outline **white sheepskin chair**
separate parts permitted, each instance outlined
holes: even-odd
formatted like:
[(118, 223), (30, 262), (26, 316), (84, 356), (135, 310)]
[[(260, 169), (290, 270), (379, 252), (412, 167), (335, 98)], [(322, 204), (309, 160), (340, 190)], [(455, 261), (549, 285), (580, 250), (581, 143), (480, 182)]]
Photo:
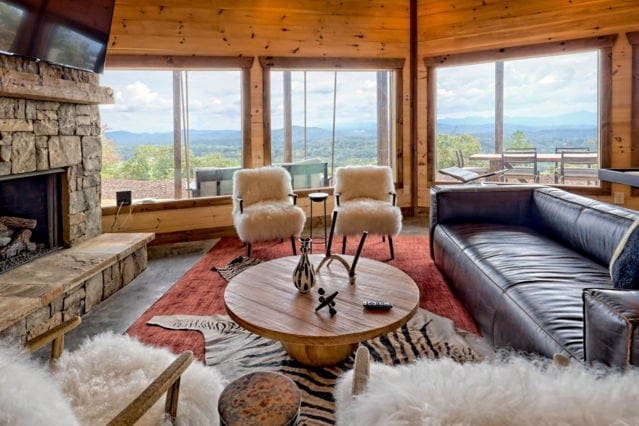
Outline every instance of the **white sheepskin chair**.
[(496, 426), (507, 425), (639, 425), (639, 371), (631, 370), (624, 372), (589, 369), (577, 363), (564, 367), (553, 364), (550, 360), (532, 360), (514, 356), (507, 360), (460, 364), (450, 359), (434, 360), (421, 360), (412, 365), (392, 367), (375, 363), (371, 365), (370, 377), (362, 393), (354, 397), (351, 393), (352, 371), (341, 377), (335, 392), (337, 422), (343, 425), (460, 425)]
[(290, 174), (283, 167), (261, 167), (263, 168), (237, 170), (233, 178), (233, 219), (234, 225), (240, 239), (247, 244), (248, 256), (251, 256), (251, 244), (255, 242), (290, 238), (294, 254), (296, 254), (295, 238), (299, 237), (302, 232), (306, 218), (304, 211), (295, 205), (296, 197), (293, 193)]
[(60, 386), (51, 376), (46, 367), (29, 358), (29, 353), (25, 350), (17, 350), (14, 346), (4, 343), (0, 347), (0, 425), (32, 425), (71, 426), (79, 424), (69, 402), (64, 395)]
[(336, 217), (335, 234), (343, 236), (342, 245), (342, 254), (344, 254), (347, 236), (361, 235), (363, 231), (384, 236), (388, 236), (391, 259), (395, 258), (391, 239), (400, 233), (402, 226), (402, 218), (401, 209), (396, 206), (396, 197), (392, 169), (387, 166), (349, 166), (336, 168), (335, 175)]
[[(147, 346), (128, 336), (104, 333), (84, 342), (76, 351), (63, 353), (51, 370), (24, 358), (16, 365), (14, 352), (0, 350), (0, 424), (93, 425), (106, 424), (139, 395), (178, 356), (165, 349)], [(227, 382), (216, 369), (193, 362), (181, 377), (177, 417), (177, 425), (218, 425), (217, 400)], [(169, 420), (164, 418), (164, 397), (157, 402), (135, 425), (166, 425)]]

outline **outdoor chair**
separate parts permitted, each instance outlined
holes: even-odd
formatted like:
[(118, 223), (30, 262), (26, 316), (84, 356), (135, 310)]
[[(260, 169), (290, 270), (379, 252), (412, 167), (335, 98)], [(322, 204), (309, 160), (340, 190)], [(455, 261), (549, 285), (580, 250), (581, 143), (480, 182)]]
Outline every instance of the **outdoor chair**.
[(502, 169), (509, 169), (501, 175), (501, 180), (506, 183), (511, 178), (517, 179), (520, 183), (533, 182), (535, 183), (539, 182), (539, 175), (537, 159), (537, 153), (535, 148), (527, 148), (523, 149), (508, 149), (504, 152), (502, 152)]
[(587, 180), (588, 185), (591, 181), (596, 181), (598, 178), (597, 163), (598, 165), (598, 157), (597, 153), (590, 152), (590, 147), (557, 147), (554, 152), (562, 154), (558, 165), (556, 164), (554, 176), (555, 183), (565, 184), (565, 178), (583, 180)]
[(290, 174), (283, 168), (270, 166), (260, 168), (239, 170), (235, 172), (233, 180), (233, 222), (239, 238), (247, 245), (247, 257), (251, 255), (252, 243), (262, 241), (290, 239), (294, 256), (297, 254), (295, 239), (301, 235), (306, 219), (304, 211), (296, 205), (297, 196), (293, 193)]
[(335, 192), (336, 205), (335, 210), (337, 214), (335, 228), (335, 234), (343, 236), (342, 245), (342, 255), (345, 251), (347, 236), (361, 235), (364, 230), (371, 234), (378, 234), (388, 238), (391, 259), (395, 258), (394, 253), (392, 238), (398, 235), (402, 227), (402, 218), (401, 209), (396, 206), (396, 196), (392, 171), (389, 166), (348, 166), (335, 169)]
[[(25, 349), (33, 352), (51, 343), (50, 368), (46, 367), (29, 358), (27, 354), (7, 342), (0, 344), (0, 423), (65, 425), (86, 424), (131, 425), (140, 420), (146, 424), (166, 424), (167, 419), (172, 423), (177, 419), (184, 424), (217, 416), (216, 401), (226, 382), (215, 369), (196, 364), (189, 368), (194, 356), (189, 350), (177, 356), (164, 349), (147, 346), (127, 336), (104, 333), (86, 342), (77, 350), (63, 354), (64, 334), (80, 324), (80, 317), (74, 317), (28, 342)], [(162, 408), (157, 403), (166, 393), (166, 401)]]
[(455, 155), (457, 166), (462, 169), (473, 172), (479, 175), (484, 175), (490, 171), (490, 167), (472, 166), (466, 166), (465, 161), (462, 150), (455, 150)]

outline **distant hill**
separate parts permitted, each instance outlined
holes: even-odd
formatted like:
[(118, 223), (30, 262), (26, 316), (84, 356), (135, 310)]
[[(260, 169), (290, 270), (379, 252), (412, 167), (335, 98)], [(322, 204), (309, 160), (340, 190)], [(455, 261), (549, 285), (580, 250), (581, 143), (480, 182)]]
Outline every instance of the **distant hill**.
[[(557, 146), (583, 146), (588, 142), (597, 141), (597, 117), (595, 113), (581, 111), (552, 117), (505, 117), (504, 138), (506, 142), (515, 131), (523, 131), (526, 136), (540, 152), (553, 152)], [(336, 149), (338, 157), (353, 164), (373, 161), (377, 154), (377, 123), (363, 122), (342, 125), (336, 129)], [(190, 146), (196, 156), (217, 152), (229, 157), (237, 158), (240, 152), (242, 133), (237, 130), (190, 130)], [(494, 152), (494, 119), (483, 117), (468, 117), (437, 120), (437, 133), (456, 134), (469, 133), (479, 139), (484, 152)], [(106, 137), (112, 141), (121, 157), (125, 160), (131, 157), (136, 147), (143, 144), (171, 146), (173, 142), (173, 132), (143, 133), (134, 133), (126, 131), (106, 131)], [(329, 158), (332, 141), (332, 128), (308, 127), (306, 131), (307, 135), (307, 156)], [(272, 130), (273, 161), (277, 162), (282, 157), (284, 132), (282, 128)], [(295, 158), (303, 158), (304, 127), (293, 125), (293, 148)]]

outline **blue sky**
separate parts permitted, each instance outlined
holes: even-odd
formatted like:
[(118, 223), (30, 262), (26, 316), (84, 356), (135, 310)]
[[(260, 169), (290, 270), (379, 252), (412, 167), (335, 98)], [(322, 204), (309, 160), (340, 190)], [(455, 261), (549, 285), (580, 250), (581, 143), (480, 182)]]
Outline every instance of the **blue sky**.
[[(580, 111), (597, 112), (597, 52), (583, 53), (507, 61), (505, 65), (505, 117), (544, 117)], [(101, 106), (102, 123), (110, 130), (126, 130), (134, 132), (172, 132), (172, 73), (168, 71), (106, 71), (101, 77), (101, 84), (115, 89), (115, 104)], [(222, 129), (241, 130), (240, 71), (189, 71), (189, 95), (190, 129)], [(494, 65), (490, 63), (438, 69), (438, 118), (459, 118), (471, 116), (494, 117)], [(376, 77), (374, 72), (353, 71), (338, 73), (336, 126), (355, 126), (359, 123), (371, 123), (376, 121)], [(328, 128), (332, 126), (333, 90), (333, 72), (309, 71), (307, 75), (307, 125)], [(282, 73), (275, 71), (272, 77), (272, 125), (273, 129), (282, 127)], [(293, 105), (293, 124), (303, 126), (303, 72), (292, 72)]]

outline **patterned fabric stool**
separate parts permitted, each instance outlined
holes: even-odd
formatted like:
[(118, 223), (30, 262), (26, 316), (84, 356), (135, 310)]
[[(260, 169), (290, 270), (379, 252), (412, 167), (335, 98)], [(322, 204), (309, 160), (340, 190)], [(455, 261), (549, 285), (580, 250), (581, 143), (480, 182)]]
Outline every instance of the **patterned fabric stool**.
[(289, 378), (281, 374), (269, 372), (258, 372), (245, 375), (235, 380), (226, 387), (220, 396), (218, 406), (221, 424), (226, 426), (239, 425), (294, 425), (297, 420), (301, 403), (301, 393), (295, 383)]

